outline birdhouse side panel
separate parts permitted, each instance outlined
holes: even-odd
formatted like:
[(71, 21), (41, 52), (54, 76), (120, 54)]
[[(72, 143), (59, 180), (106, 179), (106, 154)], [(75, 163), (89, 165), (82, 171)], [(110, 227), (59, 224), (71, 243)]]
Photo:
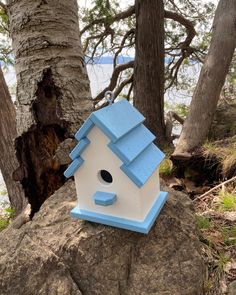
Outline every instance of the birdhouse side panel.
[(160, 193), (160, 185), (159, 174), (159, 170), (158, 167), (145, 184), (141, 189), (141, 202), (142, 214), (143, 218), (145, 218), (150, 210), (157, 199)]
[[(127, 176), (120, 168), (123, 163), (110, 149), (108, 145), (110, 141), (98, 127), (94, 126), (93, 128), (87, 136), (90, 142), (88, 146), (81, 155), (81, 157), (84, 161), (82, 166), (74, 173), (79, 208), (82, 210), (109, 215), (113, 216), (141, 221), (143, 220), (143, 216), (141, 204), (141, 191)], [(96, 204), (93, 197), (97, 192), (101, 192), (99, 194), (100, 197), (102, 192), (116, 195), (115, 201), (111, 204), (107, 202), (108, 205), (104, 206)]]

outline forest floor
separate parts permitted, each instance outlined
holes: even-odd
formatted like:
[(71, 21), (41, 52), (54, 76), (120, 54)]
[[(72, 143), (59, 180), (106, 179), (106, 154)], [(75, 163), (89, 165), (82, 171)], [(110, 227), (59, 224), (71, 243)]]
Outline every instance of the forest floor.
[(228, 186), (224, 185), (202, 197), (196, 196), (194, 203), (196, 214), (197, 223), (200, 233), (200, 240), (202, 244), (202, 252), (205, 262), (208, 267), (208, 277), (205, 283), (205, 292), (209, 295), (216, 295), (227, 294), (229, 286), (236, 280), (236, 177), (235, 181), (230, 183)]
[[(205, 295), (218, 295), (231, 294), (236, 295), (236, 135), (229, 138), (212, 142), (207, 142), (196, 154), (189, 162), (180, 163), (180, 166), (174, 166), (170, 159), (164, 160), (160, 167), (160, 173), (166, 184), (175, 189), (185, 192), (192, 200), (196, 215), (196, 220), (199, 231), (199, 236), (202, 246), (202, 255), (207, 267), (207, 278), (205, 282)], [(179, 169), (181, 176), (175, 170)], [(229, 289), (232, 289), (230, 294)]]

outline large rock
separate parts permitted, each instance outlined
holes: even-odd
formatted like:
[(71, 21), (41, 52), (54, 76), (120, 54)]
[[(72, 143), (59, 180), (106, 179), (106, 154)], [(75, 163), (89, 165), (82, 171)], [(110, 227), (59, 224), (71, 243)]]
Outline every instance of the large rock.
[(34, 217), (32, 221), (25, 224), (19, 230), (11, 227), (0, 233), (0, 295), (72, 295), (89, 294), (114, 295), (118, 294), (125, 295), (145, 295), (149, 294), (172, 295), (193, 295), (202, 294), (202, 288), (204, 280), (205, 270), (200, 254), (194, 218), (189, 201), (184, 194), (171, 191), (169, 199), (152, 229), (148, 235), (141, 234), (78, 220), (74, 220), (70, 217), (69, 212), (76, 202), (74, 185), (73, 181), (69, 181), (44, 203), (41, 209)]

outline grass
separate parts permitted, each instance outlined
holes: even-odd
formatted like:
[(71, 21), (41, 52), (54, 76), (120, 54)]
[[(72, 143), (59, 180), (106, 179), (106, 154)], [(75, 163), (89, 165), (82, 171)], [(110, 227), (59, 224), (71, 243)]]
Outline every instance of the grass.
[(0, 218), (0, 231), (4, 230), (9, 224), (9, 220), (4, 218)]
[(236, 254), (235, 250), (236, 242), (236, 226), (234, 217), (236, 212), (236, 186), (234, 182), (225, 184), (222, 188), (221, 191), (217, 190), (209, 194), (204, 198), (199, 200), (194, 206), (197, 214), (197, 225), (199, 229), (200, 235), (199, 237), (202, 244), (202, 256), (208, 268), (208, 274), (204, 286), (204, 294), (207, 295), (226, 294), (226, 289), (235, 277), (235, 268)]
[(3, 209), (2, 210), (0, 217), (0, 231), (4, 230), (11, 222), (14, 215), (14, 210), (12, 208), (8, 207), (7, 207)]
[(215, 261), (215, 269), (216, 273), (218, 273), (220, 275), (224, 273), (225, 272), (226, 264), (230, 261), (230, 257), (223, 252), (221, 252), (214, 258), (216, 258)]
[(222, 231), (221, 229), (222, 235), (224, 239), (225, 244), (230, 246), (233, 245), (231, 246), (236, 246), (236, 224), (235, 226), (229, 227), (222, 227)]
[(209, 229), (211, 225), (211, 221), (209, 220), (210, 219), (200, 215), (196, 215), (197, 226), (199, 230)]
[(234, 137), (219, 141), (213, 142), (206, 142), (203, 146), (203, 155), (207, 158), (211, 159), (212, 158), (216, 158), (219, 162), (221, 165), (222, 175), (225, 177), (229, 174), (234, 167), (236, 167), (236, 136), (234, 136)]
[(225, 192), (221, 191), (219, 194), (219, 198), (217, 203), (217, 207), (218, 207), (220, 211), (236, 211), (236, 193), (232, 192)]
[(164, 159), (161, 163), (159, 167), (159, 170), (160, 174), (167, 176), (172, 174), (173, 170), (173, 165), (171, 160), (169, 159)]

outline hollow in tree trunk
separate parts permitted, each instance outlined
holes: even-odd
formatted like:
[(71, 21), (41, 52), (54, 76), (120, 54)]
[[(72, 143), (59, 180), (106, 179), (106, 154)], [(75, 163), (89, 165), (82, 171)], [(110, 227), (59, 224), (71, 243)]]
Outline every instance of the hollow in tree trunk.
[(54, 159), (55, 152), (59, 145), (67, 138), (72, 136), (91, 110), (92, 104), (90, 97), (89, 82), (84, 61), (79, 34), (77, 0), (20, 0), (16, 1), (8, 0), (7, 4), (10, 21), (10, 29), (15, 57), (17, 81), (17, 126), (18, 136), (15, 143), (19, 166), (14, 175), (15, 179), (21, 182), (34, 214), (46, 199), (66, 181), (63, 175), (64, 167)]

